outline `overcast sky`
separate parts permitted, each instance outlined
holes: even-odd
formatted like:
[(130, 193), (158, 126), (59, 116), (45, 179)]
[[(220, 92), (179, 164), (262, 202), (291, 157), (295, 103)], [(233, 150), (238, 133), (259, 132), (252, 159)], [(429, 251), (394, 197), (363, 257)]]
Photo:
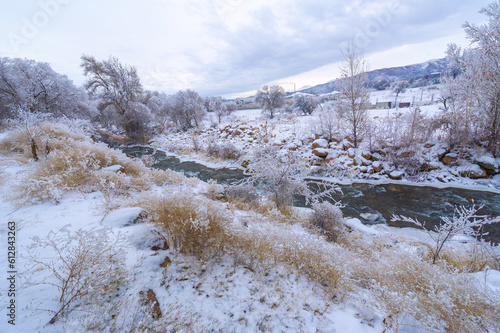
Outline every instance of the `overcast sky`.
[(443, 57), (447, 43), (453, 42), (467, 46), (467, 41), (461, 25), (466, 21), (481, 23), (485, 18), (477, 12), (493, 0), (279, 0), (25, 0), (0, 0), (0, 56), (29, 58), (49, 63), (58, 72), (66, 75), (80, 86), (84, 81), (83, 72), (79, 66), (82, 53), (92, 55), (99, 59), (106, 59), (113, 55), (126, 64), (136, 66), (145, 88), (174, 94), (177, 90), (194, 89), (204, 95), (236, 95), (258, 89), (264, 84), (280, 84), (288, 90), (326, 82), (337, 77), (342, 45), (354, 37), (363, 48), (371, 69), (412, 64)]

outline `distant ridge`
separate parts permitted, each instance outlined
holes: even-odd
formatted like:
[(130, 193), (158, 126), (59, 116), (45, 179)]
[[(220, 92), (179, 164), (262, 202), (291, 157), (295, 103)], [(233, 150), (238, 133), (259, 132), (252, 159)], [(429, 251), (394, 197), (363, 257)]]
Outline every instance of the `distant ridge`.
[[(398, 67), (379, 69), (367, 72), (367, 83), (369, 88), (380, 90), (387, 89), (393, 81), (408, 80), (411, 86), (421, 86), (431, 84), (437, 79), (439, 79), (439, 75), (437, 74), (449, 68), (449, 61), (445, 58), (426, 61), (423, 63)], [(338, 90), (337, 87), (338, 79), (322, 84), (301, 90), (298, 92), (314, 94), (326, 94)]]

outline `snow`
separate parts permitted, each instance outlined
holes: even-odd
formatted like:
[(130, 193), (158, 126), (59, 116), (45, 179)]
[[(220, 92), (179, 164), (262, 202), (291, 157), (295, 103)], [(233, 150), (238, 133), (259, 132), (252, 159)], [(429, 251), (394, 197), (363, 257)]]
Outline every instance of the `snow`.
[(102, 224), (112, 227), (123, 227), (135, 223), (138, 218), (140, 218), (141, 214), (144, 214), (145, 212), (142, 208), (138, 207), (127, 207), (119, 209), (112, 211), (103, 218)]
[(354, 230), (366, 235), (376, 235), (380, 233), (380, 232), (369, 226), (364, 225), (359, 219), (355, 218), (350, 218), (352, 219), (346, 219), (345, 222), (346, 225), (353, 230)]

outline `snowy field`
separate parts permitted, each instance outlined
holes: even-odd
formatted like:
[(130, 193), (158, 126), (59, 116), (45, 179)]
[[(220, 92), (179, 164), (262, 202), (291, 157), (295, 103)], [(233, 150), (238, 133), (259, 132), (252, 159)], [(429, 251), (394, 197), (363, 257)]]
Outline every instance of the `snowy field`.
[[(363, 226), (358, 219), (344, 220), (345, 230), (339, 244), (330, 241), (309, 223), (312, 210), (302, 209), (283, 214), (272, 208), (249, 208), (239, 202), (224, 202), (216, 198), (219, 187), (173, 173), (150, 170), (139, 161), (134, 161), (87, 138), (59, 131), (61, 145), (44, 163), (29, 161), (18, 154), (2, 153), (0, 179), (1, 249), (0, 265), (7, 274), (2, 278), (0, 299), (2, 304), (0, 328), (2, 332), (141, 332), (145, 331), (184, 332), (419, 332), (445, 331), (445, 326), (463, 332), (483, 326), (498, 330), (498, 306), (500, 302), (500, 272), (487, 267), (467, 273), (446, 264), (432, 265), (425, 258), (426, 248), (433, 245), (428, 233), (413, 229), (396, 229), (385, 226)], [(449, 258), (468, 258), (476, 245), (471, 239), (461, 237), (446, 246)], [(194, 228), (178, 230), (168, 224), (188, 213), (185, 223)], [(279, 129), (302, 127), (307, 123), (284, 123)], [(8, 256), (9, 246), (16, 248), (14, 261)], [(465, 307), (464, 313), (455, 312), (455, 303)], [(259, 118), (257, 111), (245, 114), (250, 118)], [(15, 304), (15, 310), (8, 309), (6, 304)], [(471, 315), (478, 307), (482, 309), (479, 314)], [(78, 179), (88, 179), (83, 183), (74, 182)], [(469, 295), (470, 299), (462, 299), (461, 295)], [(204, 237), (200, 244), (195, 237)], [(4, 132), (2, 138), (11, 142)]]

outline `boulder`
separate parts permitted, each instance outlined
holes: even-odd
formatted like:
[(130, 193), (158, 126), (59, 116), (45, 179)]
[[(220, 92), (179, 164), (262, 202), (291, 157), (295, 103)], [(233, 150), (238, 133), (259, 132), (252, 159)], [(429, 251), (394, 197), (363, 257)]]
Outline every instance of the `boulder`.
[(245, 160), (244, 159), (241, 163), (241, 165), (243, 168), (247, 168), (249, 166), (250, 162), (251, 161)]
[(353, 162), (355, 166), (361, 166), (363, 163), (361, 157), (357, 156), (353, 158)]
[(327, 150), (323, 148), (317, 148), (312, 151), (313, 154), (319, 157), (325, 158), (328, 154)]
[(477, 179), (486, 177), (487, 175), (486, 171), (478, 165), (476, 164), (470, 164), (472, 165), (463, 166), (458, 169), (459, 174), (464, 177), (468, 177), (472, 179)]
[(155, 294), (153, 290), (152, 289), (148, 289), (145, 296), (144, 303), (149, 309), (151, 313), (153, 319), (159, 319), (162, 315), (162, 314), (159, 303)]
[(355, 157), (355, 153), (354, 148), (351, 148), (347, 149), (348, 156), (349, 158), (353, 158)]
[(448, 165), (452, 164), (457, 162), (458, 158), (458, 155), (454, 153), (449, 153), (445, 155), (444, 156), (442, 160), (443, 164)]
[(362, 151), (361, 154), (362, 157), (367, 160), (370, 160), (372, 157), (371, 153), (367, 151)]
[(473, 163), (478, 165), (483, 169), (485, 170), (487, 174), (494, 174), (498, 173), (498, 164), (494, 158), (486, 156), (483, 156), (479, 158), (474, 160)]
[(312, 147), (313, 149), (318, 148), (328, 148), (328, 141), (324, 139), (318, 139), (314, 141), (313, 140)]
[(378, 173), (379, 172), (383, 169), (382, 163), (380, 161), (377, 161), (373, 162), (371, 166), (372, 166), (373, 170)]
[(349, 141), (344, 140), (342, 143), (343, 150), (347, 150), (351, 148), (354, 148), (354, 145)]
[(107, 214), (102, 221), (102, 224), (112, 227), (122, 227), (129, 226), (133, 224), (139, 223), (144, 220), (148, 216), (147, 212), (143, 209), (139, 207), (125, 207), (127, 208), (122, 208), (114, 210)]
[(399, 171), (393, 171), (389, 173), (389, 178), (393, 179), (394, 180), (401, 180), (404, 174), (403, 172)]

